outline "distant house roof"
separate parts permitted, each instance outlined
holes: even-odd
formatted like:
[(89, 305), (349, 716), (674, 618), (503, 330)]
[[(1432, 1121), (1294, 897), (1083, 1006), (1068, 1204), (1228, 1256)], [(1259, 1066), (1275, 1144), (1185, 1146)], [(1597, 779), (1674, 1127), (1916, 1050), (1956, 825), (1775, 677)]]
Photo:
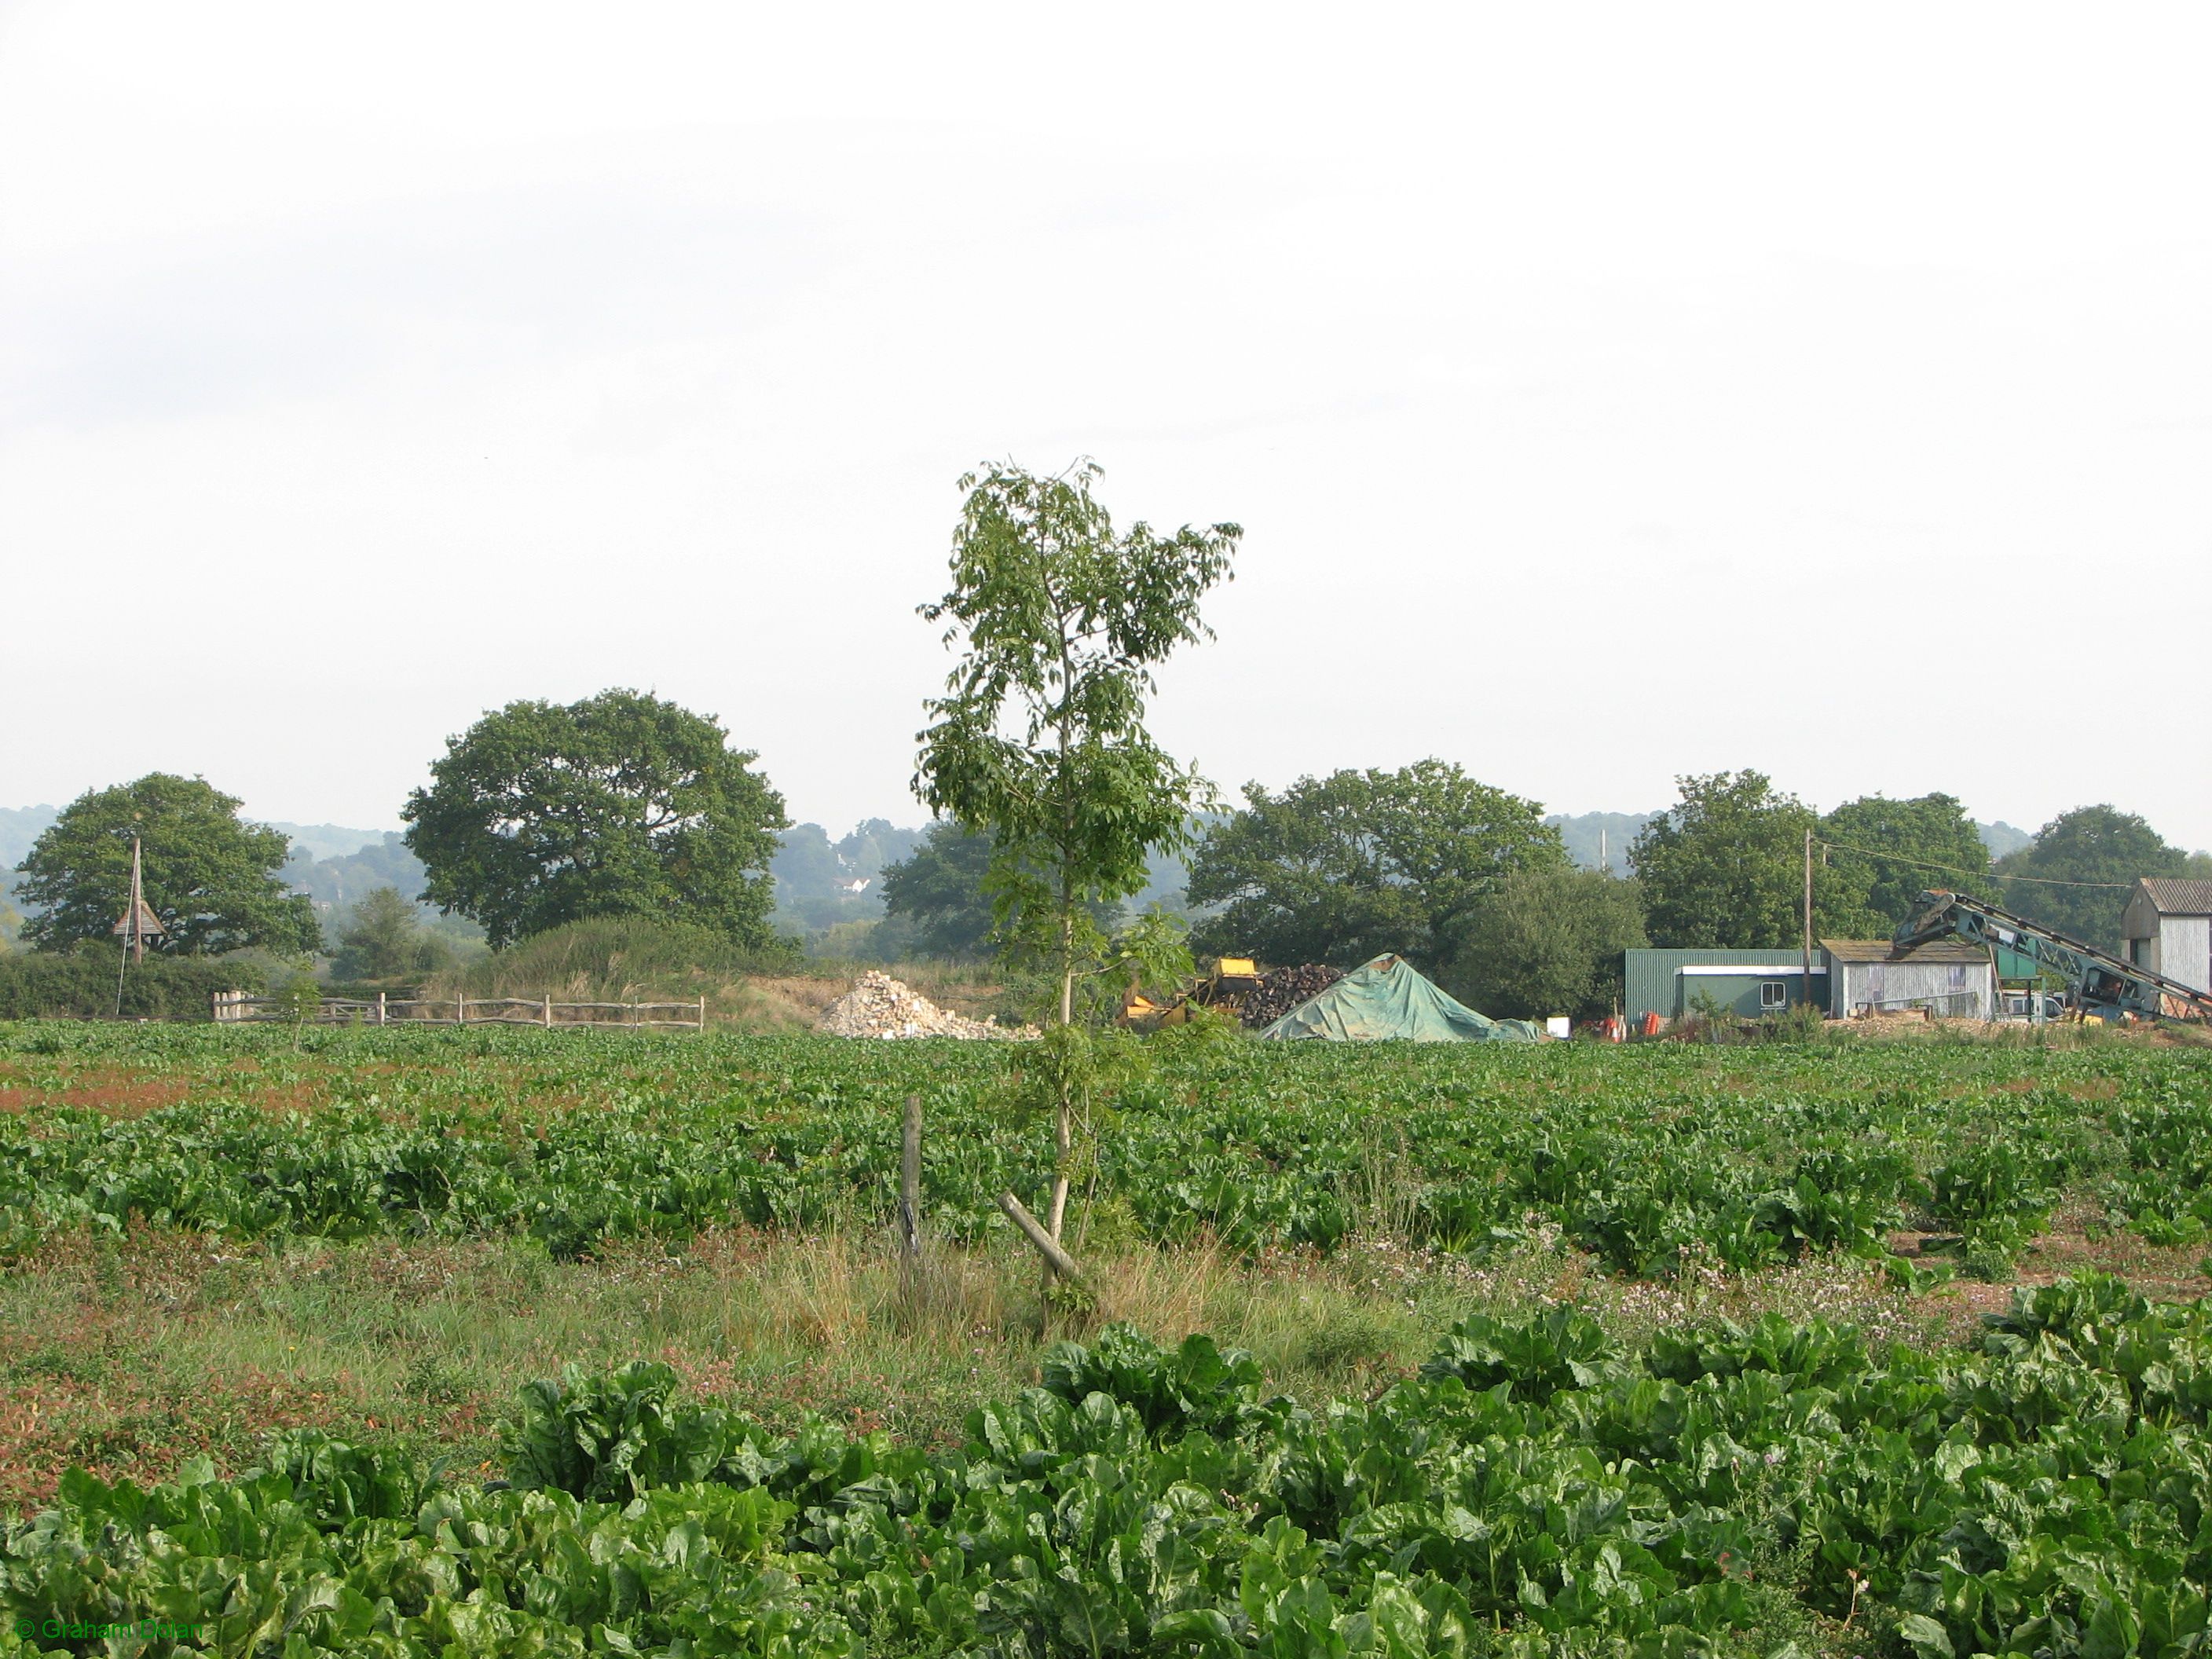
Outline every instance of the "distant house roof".
[(1837, 961), (1845, 963), (1881, 963), (1898, 961), (1918, 963), (1986, 963), (1990, 959), (1984, 947), (1960, 940), (1936, 940), (1899, 953), (1890, 940), (1823, 939), (1820, 941), (1822, 949)]
[(2157, 912), (2167, 915), (2212, 915), (2212, 880), (2192, 878), (2146, 877), (2139, 878), (2138, 885)]

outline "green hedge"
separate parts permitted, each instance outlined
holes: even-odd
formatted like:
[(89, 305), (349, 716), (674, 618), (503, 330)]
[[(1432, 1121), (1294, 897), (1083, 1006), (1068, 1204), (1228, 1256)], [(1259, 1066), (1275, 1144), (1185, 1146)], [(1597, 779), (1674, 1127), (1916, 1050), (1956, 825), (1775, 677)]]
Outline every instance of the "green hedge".
[[(113, 1017), (117, 1009), (118, 949), (88, 945), (65, 953), (19, 953), (0, 956), (0, 1019)], [(199, 957), (151, 957), (123, 974), (121, 1010), (125, 1018), (209, 1019), (214, 994), (223, 990), (264, 991), (266, 975), (251, 963)]]

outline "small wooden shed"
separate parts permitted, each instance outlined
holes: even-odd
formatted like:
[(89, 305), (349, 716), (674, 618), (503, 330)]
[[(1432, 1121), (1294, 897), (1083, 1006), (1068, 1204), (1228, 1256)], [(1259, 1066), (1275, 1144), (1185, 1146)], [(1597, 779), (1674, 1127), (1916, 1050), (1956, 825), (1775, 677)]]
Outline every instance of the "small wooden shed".
[(1870, 1013), (1924, 1011), (1946, 1018), (1990, 1021), (1996, 1016), (1996, 969), (1987, 949), (1960, 940), (1936, 940), (1901, 952), (1888, 940), (1822, 939), (1820, 946), (1828, 969), (1831, 1017), (1850, 1018)]

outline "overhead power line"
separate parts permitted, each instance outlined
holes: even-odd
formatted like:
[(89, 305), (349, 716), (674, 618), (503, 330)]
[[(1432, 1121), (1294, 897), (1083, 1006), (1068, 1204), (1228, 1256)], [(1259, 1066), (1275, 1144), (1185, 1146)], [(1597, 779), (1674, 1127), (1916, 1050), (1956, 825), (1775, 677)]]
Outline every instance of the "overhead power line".
[(1817, 844), (1827, 850), (1846, 851), (1895, 863), (1979, 880), (2017, 882), (2073, 888), (2130, 890), (2135, 884), (2126, 883), (2078, 881), (1998, 873), (1992, 871), (1977, 871), (1908, 858), (1892, 853), (1818, 839)]

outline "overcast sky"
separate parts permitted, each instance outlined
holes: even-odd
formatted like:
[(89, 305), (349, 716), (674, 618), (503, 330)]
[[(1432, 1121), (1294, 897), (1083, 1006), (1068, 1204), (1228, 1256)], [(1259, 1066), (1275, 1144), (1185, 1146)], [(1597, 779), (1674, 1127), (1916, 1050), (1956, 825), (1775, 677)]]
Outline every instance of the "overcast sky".
[(2109, 799), (2191, 847), (2212, 846), (2212, 118), (2205, 7), (1024, 7), (74, 4), (0, 6), (0, 805), (56, 801), (155, 769), (203, 774), (264, 817), (387, 826), (447, 737), (504, 702), (635, 685), (719, 715), (805, 820), (919, 819), (907, 788), (920, 708), (947, 661), (914, 606), (941, 592), (959, 473), (987, 457), (1053, 469), (1089, 453), (1119, 516), (1245, 525), (1237, 580), (1207, 611), (1221, 637), (1165, 674), (1156, 729), (1224, 786), (1438, 755), (1559, 811), (1648, 809), (1685, 773), (1755, 765), (1814, 803), (1941, 789), (2021, 826)]

